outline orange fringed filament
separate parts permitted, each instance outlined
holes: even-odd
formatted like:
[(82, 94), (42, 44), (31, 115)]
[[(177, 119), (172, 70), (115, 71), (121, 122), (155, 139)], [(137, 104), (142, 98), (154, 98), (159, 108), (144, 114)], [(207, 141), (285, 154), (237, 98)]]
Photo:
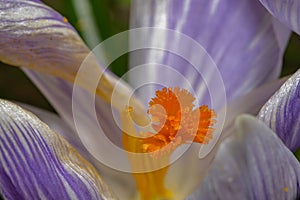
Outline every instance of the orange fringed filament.
[(151, 100), (149, 104), (150, 107), (148, 112), (151, 116), (152, 126), (157, 133), (148, 133), (148, 137), (143, 139), (142, 144), (142, 148), (144, 152), (153, 152), (165, 148), (166, 153), (170, 153), (180, 145), (190, 142), (196, 142), (202, 144), (207, 144), (212, 138), (213, 128), (211, 127), (215, 124), (216, 113), (205, 105), (194, 109), (195, 105), (193, 103), (195, 99), (187, 90), (177, 88), (164, 88), (160, 91), (156, 91), (156, 97)]

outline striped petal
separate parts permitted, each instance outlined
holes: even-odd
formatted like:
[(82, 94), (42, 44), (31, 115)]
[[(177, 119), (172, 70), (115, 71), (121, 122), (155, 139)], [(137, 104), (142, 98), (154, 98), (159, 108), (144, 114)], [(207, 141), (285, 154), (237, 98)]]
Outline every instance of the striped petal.
[(300, 34), (300, 11), (299, 13), (300, 5), (300, 1), (298, 0), (287, 0), (283, 1), (279, 0), (260, 0), (260, 1), (266, 8), (270, 13), (280, 21), (299, 34)]
[(293, 151), (297, 150), (300, 146), (300, 84), (300, 70), (298, 70), (292, 77), (288, 79), (284, 85), (270, 98), (260, 111), (258, 115), (258, 119), (262, 120), (265, 124), (271, 128), (282, 140), (289, 149)]
[(32, 114), (9, 102), (0, 100), (0, 168), (0, 189), (5, 199), (114, 199), (114, 195), (110, 191), (108, 187), (102, 180), (95, 168), (77, 153), (68, 143)]
[[(72, 95), (73, 85), (59, 78), (54, 77), (42, 74), (34, 71), (30, 71), (30, 76), (32, 79), (41, 90), (56, 109), (61, 116), (67, 123), (72, 131), (68, 131), (62, 132), (65, 139), (77, 148), (78, 151), (87, 159), (94, 164), (97, 169), (101, 172), (104, 180), (113, 187), (116, 194), (120, 199), (131, 199), (132, 194), (135, 190), (135, 186), (132, 178), (130, 174), (119, 172), (112, 167), (105, 161), (108, 160), (112, 161), (119, 158), (112, 158), (112, 154), (107, 154), (108, 150), (105, 143), (109, 138), (110, 145), (114, 144), (121, 147), (121, 131), (115, 122), (115, 120), (112, 115), (112, 110), (111, 106), (100, 98), (96, 98), (96, 101), (93, 107), (89, 100), (93, 99), (90, 93), (83, 89), (79, 91), (78, 99), (74, 105), (76, 108), (78, 117), (76, 121), (74, 121), (74, 109), (72, 109)], [(99, 121), (95, 121), (94, 108), (96, 108), (97, 116)], [(99, 129), (98, 123), (99, 124), (102, 129)], [(38, 113), (33, 110), (36, 115)], [(77, 129), (79, 125), (81, 128)]]
[(223, 142), (220, 147), (212, 164), (212, 166), (207, 176), (194, 194), (187, 198), (189, 200), (196, 199), (194, 200), (203, 199), (211, 200), (224, 199), (256, 199), (265, 200), (272, 199), (276, 200), (287, 199), (295, 199), (299, 198), (300, 192), (300, 165), (296, 158), (274, 133), (263, 123), (248, 115), (242, 115), (236, 121), (234, 134)]
[[(226, 138), (231, 133), (234, 128), (234, 121), (239, 115), (244, 114), (257, 115), (263, 106), (270, 98), (283, 84), (287, 79), (287, 77), (265, 84), (253, 90), (247, 94), (234, 100), (226, 105), (218, 114), (219, 116), (226, 115), (225, 119), (224, 124), (221, 129), (222, 132), (220, 138), (216, 138), (212, 140), (211, 144), (207, 146), (202, 148), (202, 153), (199, 157), (205, 157), (210, 151), (216, 143), (218, 139), (222, 140), (222, 138)], [(217, 120), (221, 121), (221, 116)]]
[(73, 80), (77, 70), (83, 60), (89, 52), (88, 48), (84, 44), (76, 32), (63, 16), (62, 16), (44, 4), (37, 0), (0, 0), (0, 42), (1, 46), (0, 55), (0, 60), (11, 65), (31, 68), (40, 71), (45, 72), (62, 77), (69, 80)]
[(83, 148), (79, 138), (75, 133), (74, 135), (74, 130), (70, 128), (70, 127), (62, 118), (57, 115), (53, 113), (33, 106), (18, 102), (15, 103), (24, 109), (25, 109), (31, 112), (35, 115), (43, 122), (49, 126), (52, 130), (60, 134), (63, 138), (67, 140), (70, 145), (76, 148), (79, 152), (81, 154), (85, 156), (84, 152), (81, 151), (85, 148)]
[[(33, 113), (38, 117), (52, 129), (59, 133), (62, 136), (82, 155), (90, 162), (94, 165), (97, 170), (101, 172), (102, 177), (106, 183), (112, 187), (116, 195), (120, 199), (124, 200), (131, 199), (136, 189), (131, 175), (126, 173), (122, 173), (112, 169), (106, 166), (94, 157), (95, 154), (100, 151), (103, 151), (99, 145), (98, 139), (87, 133), (87, 141), (90, 137), (93, 142), (91, 142), (89, 148), (95, 151), (88, 151), (86, 147), (85, 148), (83, 144), (80, 137), (76, 134), (73, 133), (75, 132), (58, 116), (43, 110), (28, 105), (20, 104), (19, 105)], [(105, 130), (109, 129), (110, 133), (117, 133), (118, 130), (116, 126), (112, 126), (112, 119), (103, 121), (104, 119), (100, 116), (101, 124), (105, 125)], [(83, 123), (87, 124), (86, 126), (86, 130), (89, 130), (90, 134), (100, 130), (98, 130), (94, 123), (89, 123), (89, 118), (85, 119), (86, 115), (83, 115)], [(61, 101), (65, 102), (65, 98), (60, 98)], [(53, 78), (53, 82), (51, 83), (55, 83), (55, 78)], [(111, 137), (112, 141), (116, 140)], [(52, 79), (44, 79), (49, 81)], [(71, 112), (69, 116), (71, 118)]]
[[(187, 1), (175, 0), (154, 0), (144, 1), (134, 0), (132, 8), (132, 18), (131, 25), (133, 28), (142, 27), (153, 27), (162, 28), (158, 30), (148, 31), (139, 37), (145, 39), (151, 46), (156, 45), (156, 50), (146, 50), (133, 53), (131, 57), (131, 63), (132, 67), (147, 63), (157, 63), (171, 67), (184, 76), (198, 95), (201, 103), (208, 103), (210, 98), (206, 85), (213, 85), (216, 90), (222, 91), (222, 85), (216, 82), (216, 74), (210, 63), (207, 63), (208, 56), (211, 56), (218, 68), (224, 81), (227, 99), (231, 100), (246, 93), (267, 81), (276, 78), (280, 71), (283, 53), (290, 31), (283, 27), (279, 22), (275, 22), (271, 15), (267, 12), (259, 2), (248, 0), (227, 0), (221, 1), (191, 0)], [(157, 83), (161, 83), (162, 80), (173, 80), (170, 84), (184, 85), (182, 79), (177, 80), (173, 73), (169, 73), (152, 66), (145, 69), (142, 73), (130, 77), (130, 82), (135, 88), (140, 82)], [(163, 29), (170, 29), (187, 35), (203, 46), (208, 53), (207, 55), (191, 47), (190, 43), (185, 42), (185, 38), (169, 35), (166, 31), (165, 34), (160, 30)], [(158, 86), (149, 87), (148, 85), (144, 90), (140, 89), (141, 96), (149, 99)], [(182, 52), (184, 57), (174, 55), (167, 51), (175, 48)], [(220, 98), (219, 103), (216, 107), (220, 108), (225, 100)], [(135, 44), (138, 37), (135, 34), (131, 42)], [(191, 64), (198, 63), (193, 66)]]
[[(111, 73), (104, 73), (104, 69), (100, 65), (93, 53), (88, 49), (76, 32), (64, 17), (39, 1), (27, 0), (0, 0), (0, 43), (1, 47), (0, 52), (0, 61), (16, 66), (23, 67), (46, 73), (70, 82), (77, 80), (76, 84), (89, 91), (97, 90), (97, 95), (110, 103), (112, 92), (116, 93), (121, 95), (120, 99), (130, 93), (130, 89), (125, 83), (121, 84), (123, 89), (113, 91), (114, 85), (119, 79)], [(84, 62), (88, 67), (88, 71), (84, 71), (86, 77), (78, 80), (77, 73)], [(97, 80), (102, 76), (96, 88), (92, 88), (91, 84), (91, 80)], [(123, 105), (120, 101), (114, 101), (114, 105), (118, 109)], [(104, 53), (101, 55), (104, 63)], [(28, 75), (32, 73), (27, 70)], [(44, 77), (40, 75), (40, 80)], [(63, 90), (62, 85), (59, 90)]]
[[(50, 8), (39, 1), (25, 0), (0, 0), (1, 19), (0, 20), (0, 43), (2, 46), (0, 52), (0, 60), (9, 64), (24, 67), (26, 72), (35, 83), (42, 91), (59, 114), (73, 130), (76, 130), (76, 125), (80, 124), (80, 139), (85, 146), (94, 157), (98, 158), (104, 156), (109, 161), (114, 160), (106, 152), (105, 145), (98, 145), (108, 140), (117, 146), (121, 146), (121, 132), (112, 115), (112, 111), (124, 109), (126, 102), (132, 90), (125, 84), (121, 84), (121, 87), (115, 88), (118, 80), (112, 73), (102, 73), (104, 69), (99, 66), (99, 63), (84, 44), (72, 27), (66, 21), (66, 19)], [(83, 59), (90, 69), (77, 84), (83, 88), (77, 88), (77, 96), (73, 96), (73, 87), (72, 83), (75, 79), (77, 72), (82, 65)], [(119, 187), (123, 190), (132, 191), (128, 187), (135, 187), (124, 180), (126, 187)], [(74, 109), (79, 116), (77, 120), (78, 124), (74, 123)], [(96, 88), (92, 88), (91, 81), (97, 81)], [(102, 170), (109, 171), (109, 167), (102, 165)], [(118, 97), (111, 101), (112, 93)], [(98, 121), (101, 126), (103, 130), (99, 130)], [(73, 138), (78, 136), (71, 135), (67, 138)], [(94, 96), (94, 91), (96, 91), (96, 103)], [(89, 60), (85, 59), (89, 54)], [(98, 80), (101, 74), (102, 76), (98, 83)], [(138, 103), (140, 105), (132, 107), (143, 107)], [(43, 74), (39, 72), (46, 72), (47, 74)], [(124, 177), (128, 177), (127, 173)]]

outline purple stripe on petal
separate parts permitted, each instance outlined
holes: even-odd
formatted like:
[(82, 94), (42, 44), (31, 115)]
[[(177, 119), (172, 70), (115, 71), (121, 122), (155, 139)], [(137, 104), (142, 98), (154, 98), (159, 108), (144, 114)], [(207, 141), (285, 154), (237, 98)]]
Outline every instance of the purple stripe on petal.
[[(226, 0), (220, 1), (192, 0), (188, 1), (176, 0), (167, 1), (165, 0), (152, 0), (144, 1), (134, 0), (132, 7), (132, 14), (131, 25), (133, 28), (140, 27), (156, 27), (170, 29), (186, 34), (203, 46), (216, 63), (224, 80), (227, 97), (229, 101), (248, 92), (254, 88), (270, 80), (277, 78), (280, 71), (283, 53), (283, 49), (288, 40), (289, 32), (286, 27), (274, 25), (274, 19), (264, 8), (259, 2), (248, 0)], [(190, 55), (185, 60), (166, 51), (148, 50), (133, 53), (131, 57), (131, 63), (132, 67), (146, 63), (156, 63), (168, 65), (184, 75), (191, 84), (199, 97), (201, 104), (210, 102), (210, 97), (201, 76), (187, 60), (194, 59), (198, 60), (201, 65), (195, 67), (207, 70), (209, 75), (210, 67), (199, 52), (195, 52), (184, 44), (182, 38), (171, 38), (167, 35), (159, 34), (159, 30), (143, 34), (140, 38), (146, 38), (151, 43), (157, 43), (166, 49), (176, 48), (183, 49)], [(133, 86), (142, 81), (158, 83), (162, 80), (172, 80), (173, 74), (163, 73), (150, 67), (144, 73), (139, 76), (130, 77), (130, 82)], [(143, 92), (141, 88), (140, 94), (146, 101), (150, 99), (157, 87), (147, 87)], [(218, 108), (222, 107), (225, 99), (220, 99)], [(179, 86), (183, 85), (182, 80), (174, 81)], [(211, 80), (208, 84), (215, 85), (214, 80)], [(131, 42), (134, 43), (136, 39), (135, 36)]]
[(262, 120), (265, 124), (271, 128), (282, 140), (290, 150), (294, 151), (300, 147), (300, 86), (300, 69), (291, 77), (285, 83), (267, 102), (260, 111), (258, 115), (258, 119)]
[(0, 52), (0, 61), (16, 66), (20, 66), (30, 68), (61, 77), (70, 81), (72, 81), (82, 61), (89, 52), (89, 50), (82, 41), (72, 26), (66, 21), (68, 20), (46, 5), (39, 1), (25, 0), (0, 0), (0, 43), (1, 47)]
[[(105, 151), (102, 145), (99, 145), (103, 139), (101, 137), (99, 128), (93, 120), (93, 114), (88, 107), (90, 106), (86, 103), (85, 99), (91, 95), (88, 91), (82, 90), (81, 99), (78, 99), (78, 104), (76, 105), (79, 110), (82, 117), (81, 122), (84, 126), (86, 134), (85, 138), (79, 138), (75, 131), (69, 131), (65, 133), (68, 135), (63, 135), (74, 146), (75, 146), (80, 153), (91, 162), (96, 165), (98, 170), (103, 173), (103, 177), (108, 184), (115, 186), (114, 190), (120, 199), (131, 199), (131, 196), (135, 189), (135, 185), (132, 176), (126, 173), (122, 173), (103, 165), (100, 161), (95, 159), (95, 155), (102, 155)], [(60, 115), (72, 129), (70, 130), (76, 130), (73, 117), (72, 102), (72, 92), (73, 86), (68, 82), (55, 77), (50, 76), (26, 69), (26, 72), (37, 86), (45, 95), (55, 108)], [(95, 107), (96, 109), (99, 122), (106, 136), (114, 143), (119, 146), (121, 146), (121, 131), (115, 123), (115, 119), (112, 118), (111, 110), (111, 106), (100, 98), (96, 97)], [(82, 139), (84, 140), (86, 147), (82, 145)], [(90, 153), (94, 154), (92, 157)], [(87, 146), (89, 151), (86, 150)]]
[[(80, 154), (82, 155), (96, 167), (100, 172), (103, 178), (108, 184), (113, 186), (114, 192), (118, 195), (119, 199), (132, 199), (132, 195), (135, 190), (135, 186), (134, 181), (131, 174), (127, 174), (121, 173), (106, 167), (100, 162), (93, 157), (83, 146), (79, 138), (75, 133), (60, 117), (41, 109), (36, 108), (27, 105), (21, 104), (22, 107), (25, 108), (36, 115), (52, 129), (59, 133), (73, 146), (77, 149)], [(112, 137), (114, 135), (118, 136), (118, 129), (113, 128), (112, 124), (113, 120), (106, 117), (104, 113), (100, 109), (99, 113), (102, 113), (100, 120), (106, 119), (102, 124), (105, 126), (108, 126), (110, 133), (112, 136), (107, 136), (114, 140)], [(50, 90), (46, 90), (52, 94), (56, 94), (58, 98), (56, 100), (62, 105), (69, 105), (64, 101), (68, 99), (61, 98), (59, 90), (55, 90), (55, 93), (51, 93), (51, 87)], [(44, 89), (48, 85), (44, 83), (54, 83), (51, 81), (58, 80), (55, 78), (50, 78), (46, 76), (40, 76), (45, 78), (41, 85)], [(69, 113), (69, 115), (61, 115), (67, 117), (72, 117), (71, 112), (67, 112), (68, 106), (62, 106), (62, 108), (58, 111)], [(81, 113), (85, 116), (85, 120), (89, 121), (90, 113), (83, 112)], [(98, 128), (93, 126), (87, 126), (86, 128), (90, 133), (94, 131), (93, 128)], [(64, 89), (60, 88), (63, 91), (68, 91), (71, 90), (66, 88), (65, 86)], [(99, 109), (99, 105), (99, 101), (96, 105), (97, 109)], [(64, 94), (68, 94), (68, 92), (64, 92)], [(97, 147), (93, 147), (98, 150)], [(107, 108), (109, 106), (104, 106)]]
[(300, 1), (298, 0), (283, 0), (285, 1), (279, 0), (260, 0), (260, 1), (268, 10), (275, 17), (280, 21), (285, 24), (289, 27), (294, 31), (300, 34)]
[(291, 152), (273, 132), (262, 122), (249, 115), (243, 115), (236, 119), (235, 127), (235, 131), (232, 136), (223, 141), (219, 148), (210, 170), (205, 179), (193, 194), (188, 197), (187, 200), (196, 200), (201, 199), (212, 200), (216, 200), (220, 199), (225, 200), (240, 199), (257, 200), (269, 200), (296, 199), (300, 197), (300, 164)]
[(58, 133), (62, 136), (74, 147), (78, 150), (82, 145), (79, 139), (74, 132), (62, 119), (62, 118), (57, 115), (53, 113), (36, 107), (21, 103), (17, 102), (18, 105), (27, 110), (31, 112), (35, 115), (42, 121), (48, 125), (51, 129)]
[[(14, 65), (32, 69), (36, 71), (48, 73), (69, 82), (74, 82), (83, 61), (87, 61), (90, 71), (84, 76), (85, 80), (78, 81), (77, 84), (89, 91), (94, 91), (91, 87), (91, 80), (99, 78), (95, 76), (102, 74), (103, 70), (96, 59), (64, 17), (49, 7), (40, 2), (16, 0), (1, 0), (0, 8), (5, 9), (0, 12), (0, 61)], [(97, 88), (97, 92), (102, 94), (102, 98), (110, 102), (111, 94), (113, 93), (114, 85), (118, 79), (116, 76), (110, 73), (105, 73), (105, 78), (102, 78)], [(72, 86), (60, 80), (59, 86), (63, 88), (65, 84), (69, 93), (64, 95), (70, 95), (67, 97), (71, 100)], [(128, 89), (130, 92), (129, 86), (124, 86), (125, 91), (117, 91), (116, 94), (122, 93), (123, 97), (127, 95)], [(40, 78), (37, 72), (34, 76), (38, 79), (43, 79), (42, 74)], [(60, 90), (60, 88), (55, 88), (57, 85), (49, 86), (50, 87)], [(114, 107), (118, 107), (120, 103), (115, 103)], [(90, 53), (89, 60), (85, 60)], [(71, 106), (71, 101), (66, 102), (69, 105)]]
[[(27, 154), (26, 151), (22, 145), (21, 141), (18, 141), (17, 145), (19, 146), (22, 152), (24, 152), (25, 157), (30, 157), (31, 154), (33, 156), (31, 157), (41, 158), (39, 162), (35, 163), (34, 166), (30, 166), (35, 170), (39, 170), (37, 169), (42, 168), (46, 166), (50, 167), (53, 170), (55, 170), (55, 165), (59, 166), (59, 162), (56, 160), (54, 160), (54, 166), (53, 168), (51, 164), (48, 164), (48, 160), (51, 160), (51, 155), (45, 154), (45, 159), (41, 159), (43, 158), (42, 152), (48, 152), (49, 152), (48, 146), (44, 140), (43, 139), (43, 138), (38, 137), (38, 132), (36, 132), (34, 128), (32, 128), (30, 124), (26, 123), (28, 129), (23, 130), (20, 132), (28, 145), (28, 146), (30, 150), (30, 154)], [(58, 175), (56, 174), (51, 174), (51, 180), (50, 180), (47, 172), (43, 171), (38, 175), (44, 177), (44, 179), (49, 179), (46, 181), (51, 182), (56, 181), (60, 183), (58, 184), (63, 184), (62, 180), (60, 180)], [(37, 141), (37, 145), (41, 147), (41, 151), (41, 153), (40, 151), (33, 150), (37, 147), (30, 145), (30, 141)], [(46, 185), (41, 185), (41, 189), (44, 193), (48, 193), (48, 195), (50, 195)], [(61, 196), (68, 197), (68, 194), (63, 189), (61, 192)], [(17, 123), (13, 124), (21, 131), (22, 127), (19, 127)], [(17, 134), (12, 128), (11, 130), (17, 135)], [(15, 138), (15, 140), (20, 140), (17, 138)], [(34, 134), (29, 134), (31, 133), (36, 133)], [(68, 176), (65, 177), (68, 178)], [(27, 136), (28, 138), (25, 137)]]
[(0, 183), (1, 193), (8, 199), (98, 199), (115, 198), (112, 194), (92, 165), (85, 160), (63, 139), (56, 133), (30, 113), (26, 112), (17, 106), (4, 100), (0, 100)]

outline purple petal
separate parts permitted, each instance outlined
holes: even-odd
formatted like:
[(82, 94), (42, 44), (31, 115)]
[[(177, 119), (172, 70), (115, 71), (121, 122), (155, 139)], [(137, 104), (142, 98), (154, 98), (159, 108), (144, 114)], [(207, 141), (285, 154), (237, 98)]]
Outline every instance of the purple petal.
[(262, 120), (265, 124), (271, 128), (282, 140), (289, 149), (293, 151), (297, 150), (300, 146), (300, 92), (300, 70), (298, 70), (292, 77), (288, 79), (284, 85), (270, 98), (260, 111), (258, 115), (258, 119)]
[[(233, 132), (232, 131), (234, 128), (234, 122), (237, 117), (242, 114), (248, 114), (256, 116), (265, 103), (283, 84), (288, 78), (283, 78), (265, 84), (253, 90), (247, 94), (234, 100), (223, 107), (223, 109), (218, 112), (217, 121), (222, 121), (222, 116), (226, 116), (223, 126), (222, 123), (217, 123), (215, 127), (216, 131), (214, 132), (214, 136), (211, 142), (207, 145), (201, 147), (201, 151), (199, 153), (199, 157), (202, 158), (206, 157), (210, 153), (213, 148), (218, 148), (214, 146)], [(218, 131), (220, 128), (221, 134), (218, 138)]]
[(1, 192), (6, 199), (101, 199), (114, 198), (108, 187), (101, 179), (95, 168), (77, 153), (68, 143), (32, 114), (9, 102), (0, 99), (0, 187)]
[(188, 200), (197, 199), (249, 199), (257, 199), (264, 200), (272, 199), (276, 200), (287, 199), (295, 199), (299, 198), (300, 190), (300, 165), (296, 158), (274, 133), (263, 123), (248, 115), (241, 115), (236, 122), (236, 129), (233, 135), (224, 141), (221, 145), (212, 164), (211, 169), (206, 177), (194, 194), (187, 198)]
[[(89, 66), (89, 70), (85, 76), (85, 80), (81, 80), (77, 82), (78, 85), (90, 91), (92, 90), (90, 84), (94, 79), (98, 80), (99, 76), (103, 75), (97, 88), (97, 91), (102, 94), (102, 98), (110, 102), (110, 100), (114, 87), (119, 78), (108, 72), (104, 74), (104, 70), (94, 55), (86, 46), (76, 32), (63, 16), (39, 1), (25, 0), (0, 0), (0, 12), (1, 16), (0, 23), (0, 61), (16, 66), (20, 66), (49, 74), (70, 82), (74, 82), (78, 76), (77, 73), (84, 63)], [(120, 92), (126, 96), (131, 90), (123, 84), (127, 90)], [(115, 107), (121, 106), (125, 105), (116, 103)], [(101, 56), (103, 60), (105, 56), (103, 52)]]
[[(0, 9), (3, 16), (0, 20), (0, 43), (2, 46), (0, 52), (0, 60), (15, 65), (33, 69), (34, 70), (25, 69), (26, 72), (43, 92), (50, 102), (61, 116), (74, 131), (75, 125), (73, 117), (72, 96), (73, 87), (71, 83), (75, 79), (76, 73), (83, 61), (90, 52), (74, 30), (66, 21), (63, 17), (56, 12), (39, 1), (3, 1), (0, 1)], [(112, 106), (109, 104), (112, 92), (118, 93), (120, 91), (121, 97), (128, 96), (130, 90), (126, 85), (120, 90), (113, 91), (114, 87), (118, 79), (113, 75), (109, 73), (104, 74), (105, 78), (101, 79), (97, 89), (102, 93), (102, 97), (97, 96), (95, 106), (85, 100), (92, 99), (91, 86), (87, 83), (100, 77), (92, 77), (92, 75), (96, 75), (103, 70), (92, 55), (92, 60), (89, 60), (89, 65), (93, 71), (86, 75), (87, 80), (82, 80), (87, 82), (79, 82), (79, 85), (85, 88), (80, 90), (80, 98), (75, 100), (77, 104), (75, 106), (80, 115), (80, 123), (84, 133), (80, 139), (93, 155), (105, 154), (106, 158), (110, 160), (119, 159), (115, 158), (103, 151), (103, 145), (98, 145), (108, 137), (117, 146), (121, 146), (121, 130), (116, 125), (112, 116)], [(121, 102), (123, 98), (116, 98), (114, 106), (118, 109), (124, 109), (125, 105)], [(127, 181), (124, 188), (128, 191), (132, 191), (129, 187), (133, 185)], [(52, 77), (37, 72), (39, 70), (61, 78)], [(98, 130), (98, 125), (97, 117), (104, 131)], [(95, 118), (93, 111), (96, 106), (98, 116)], [(68, 138), (74, 138), (75, 130)], [(100, 135), (105, 131), (106, 136)], [(107, 167), (103, 165), (101, 166), (106, 169)], [(128, 177), (127, 173), (124, 177)]]
[(1, 47), (0, 52), (0, 60), (11, 65), (31, 68), (40, 71), (59, 76), (70, 81), (73, 80), (78, 68), (83, 60), (89, 52), (89, 51), (76, 32), (63, 16), (39, 1), (25, 0), (0, 0), (0, 43)]
[[(221, 74), (225, 84), (226, 94), (229, 101), (248, 92), (267, 81), (278, 77), (281, 66), (283, 51), (287, 42), (290, 33), (285, 27), (274, 21), (271, 15), (258, 2), (249, 0), (237, 0), (213, 1), (199, 0), (183, 1), (179, 0), (165, 1), (159, 0), (139, 1), (133, 1), (131, 26), (135, 28), (138, 27), (156, 27), (174, 30), (187, 35), (202, 45), (215, 62)], [(131, 65), (134, 66), (146, 63), (157, 63), (166, 65), (174, 68), (181, 74), (188, 79), (199, 98), (201, 103), (208, 103), (210, 98), (205, 85), (201, 76), (191, 65), (188, 61), (195, 59), (200, 65), (195, 68), (206, 70), (209, 81), (207, 84), (216, 85), (213, 72), (200, 53), (191, 48), (180, 38), (171, 37), (154, 30), (146, 33), (140, 37), (145, 39), (150, 44), (156, 44), (165, 49), (177, 48), (183, 51), (188, 55), (185, 60), (166, 51), (158, 50), (146, 50), (134, 53), (131, 58)], [(173, 74), (163, 72), (150, 67), (138, 76), (132, 76), (130, 82), (134, 86), (141, 82), (151, 82), (158, 83), (162, 80), (170, 80), (174, 79)], [(147, 87), (144, 91), (140, 91), (141, 96), (144, 97), (145, 101), (153, 96), (153, 91), (158, 87)], [(182, 80), (174, 80), (171, 84), (183, 85)], [(224, 99), (220, 99), (218, 107), (224, 103)], [(133, 37), (132, 43), (136, 43), (137, 37)], [(219, 89), (223, 87), (217, 86), (215, 88)]]
[(300, 34), (300, 11), (299, 13), (300, 7), (300, 1), (298, 0), (284, 0), (286, 1), (278, 0), (259, 0), (273, 16), (297, 33)]
[[(73, 88), (72, 84), (59, 78), (46, 75), (30, 70), (25, 69), (27, 73), (40, 90), (41, 90), (57, 111), (65, 122), (71, 127), (71, 131), (65, 131), (63, 135), (72, 145), (76, 147), (79, 152), (87, 159), (95, 165), (97, 169), (101, 172), (104, 180), (110, 185), (112, 185), (117, 196), (121, 199), (131, 199), (135, 188), (132, 176), (127, 173), (122, 173), (111, 168), (102, 160), (97, 158), (105, 156), (111, 160), (118, 159), (112, 156), (112, 154), (107, 154), (107, 150), (101, 142), (105, 141), (103, 137), (100, 133), (104, 135), (114, 144), (121, 147), (121, 131), (115, 122), (115, 120), (112, 115), (112, 109), (110, 105), (99, 97), (96, 97), (95, 107), (90, 107), (91, 103), (87, 103), (87, 99), (93, 98), (90, 93), (83, 89), (80, 92), (80, 99), (76, 100), (77, 104), (75, 105), (80, 115), (80, 124), (84, 130), (84, 134), (78, 135), (78, 130), (73, 117), (74, 111), (72, 108), (72, 94)], [(91, 108), (96, 108), (98, 114), (97, 116), (99, 121), (96, 121)], [(98, 122), (103, 130), (100, 130), (98, 126)]]
[[(100, 94), (101, 92), (104, 100), (110, 101), (112, 90), (114, 89), (113, 84), (117, 82), (118, 78), (112, 74), (107, 73), (103, 74), (104, 69), (100, 66), (98, 61), (86, 46), (76, 32), (64, 17), (49, 7), (38, 1), (26, 0), (0, 0), (0, 12), (1, 16), (0, 23), (0, 60), (11, 65), (24, 67), (59, 77), (70, 82), (74, 82), (78, 72), (84, 61), (88, 62), (89, 70), (85, 78), (89, 80), (80, 80), (77, 84), (86, 89), (91, 90), (90, 85), (91, 79), (100, 78), (94, 76), (103, 75), (98, 88)], [(88, 61), (86, 59), (89, 54)], [(123, 91), (124, 93), (129, 91)]]
[(73, 129), (71, 129), (69, 125), (60, 117), (48, 111), (29, 105), (17, 102), (17, 105), (21, 106), (22, 108), (27, 110), (31, 112), (35, 115), (43, 122), (49, 126), (52, 130), (58, 133), (65, 139), (74, 147), (78, 150), (80, 154), (85, 156), (84, 152), (81, 151), (85, 148), (83, 148), (79, 138), (78, 138), (77, 134), (75, 134)]

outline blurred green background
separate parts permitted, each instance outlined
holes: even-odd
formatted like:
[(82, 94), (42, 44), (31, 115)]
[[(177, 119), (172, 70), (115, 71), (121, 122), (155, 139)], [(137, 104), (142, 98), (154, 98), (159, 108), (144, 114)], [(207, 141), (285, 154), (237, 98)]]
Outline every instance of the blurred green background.
[[(84, 36), (83, 29), (86, 21), (91, 19), (82, 16), (87, 13), (80, 13), (85, 10), (81, 6), (89, 5), (91, 15), (90, 16), (98, 29), (96, 31), (96, 37), (100, 38), (104, 40), (109, 37), (120, 32), (128, 29), (129, 17), (130, 0), (43, 0), (46, 4), (54, 8), (63, 15), (68, 18), (69, 22), (78, 30), (80, 34)], [(54, 111), (52, 107), (38, 90), (24, 74), (19, 68), (8, 66), (0, 62), (0, 98), (8, 99), (23, 102), (49, 110)], [(291, 38), (284, 57), (284, 61), (282, 75), (283, 76), (293, 73), (300, 67), (300, 58), (299, 54), (300, 50), (300, 37), (295, 34), (293, 34)], [(126, 72), (127, 60), (127, 56), (122, 56), (111, 65), (111, 70), (119, 76)], [(87, 42), (92, 49), (91, 41), (87, 41)], [(83, 5), (75, 7), (78, 3)]]

